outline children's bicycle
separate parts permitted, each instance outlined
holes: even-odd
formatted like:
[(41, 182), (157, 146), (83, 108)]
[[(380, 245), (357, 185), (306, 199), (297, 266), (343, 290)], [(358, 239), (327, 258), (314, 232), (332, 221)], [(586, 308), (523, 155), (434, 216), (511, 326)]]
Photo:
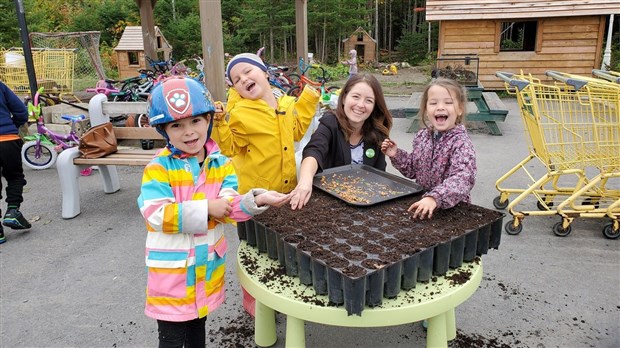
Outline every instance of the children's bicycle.
[[(37, 170), (47, 169), (55, 164), (59, 152), (65, 149), (79, 145), (79, 137), (75, 131), (75, 123), (86, 119), (85, 115), (62, 115), (61, 118), (71, 122), (71, 129), (69, 134), (56, 133), (45, 126), (39, 101), (40, 94), (44, 91), (42, 86), (36, 93), (34, 99), (34, 103), (28, 100), (28, 106), (29, 118), (36, 119), (37, 129), (37, 133), (24, 137), (25, 143), (22, 148), (21, 154), (23, 163), (30, 168)], [(93, 171), (90, 167), (81, 172), (82, 175), (89, 175)]]
[[(308, 84), (321, 90), (321, 104), (328, 104), (332, 93), (336, 92), (339, 88), (335, 86), (326, 87), (325, 85), (329, 80), (326, 70), (321, 65), (315, 64), (309, 65), (304, 62), (303, 58), (299, 59), (300, 80), (288, 90), (287, 94), (293, 96), (298, 97), (303, 90), (306, 84)], [(317, 79), (318, 81), (316, 82), (310, 79), (305, 73), (311, 68), (320, 69), (322, 73)]]

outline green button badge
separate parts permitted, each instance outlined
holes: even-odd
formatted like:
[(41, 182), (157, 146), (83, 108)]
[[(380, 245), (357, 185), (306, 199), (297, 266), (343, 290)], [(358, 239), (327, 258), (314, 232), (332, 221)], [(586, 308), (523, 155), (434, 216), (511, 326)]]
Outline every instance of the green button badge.
[(375, 155), (375, 150), (371, 148), (369, 149), (367, 149), (365, 153), (368, 158), (373, 158)]

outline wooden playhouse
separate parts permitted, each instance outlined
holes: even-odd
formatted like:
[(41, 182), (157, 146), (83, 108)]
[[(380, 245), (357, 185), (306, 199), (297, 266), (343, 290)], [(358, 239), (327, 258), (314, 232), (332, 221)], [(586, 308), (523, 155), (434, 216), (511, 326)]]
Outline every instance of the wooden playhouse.
[(368, 63), (369, 62), (377, 62), (376, 51), (376, 42), (363, 28), (359, 27), (349, 37), (343, 40), (343, 45), (344, 53), (348, 58), (348, 53), (351, 49), (355, 49), (357, 52), (358, 62)]
[(439, 34), (438, 57), (458, 55), (476, 55), (479, 59), (478, 78), (486, 90), (503, 90), (503, 84), (495, 75), (496, 71), (505, 71), (517, 73), (521, 70), (545, 81), (551, 81), (545, 75), (545, 70), (557, 70), (581, 75), (590, 76), (591, 70), (600, 68), (608, 15), (620, 11), (620, 3), (616, 0), (583, 1), (573, 0), (560, 1), (536, 0), (512, 1), (498, 0), (426, 0), (426, 21), (439, 21)]
[[(149, 65), (145, 57), (144, 43), (142, 29), (140, 26), (127, 26), (124, 31), (122, 36), (118, 44), (114, 49), (116, 53), (117, 57), (119, 76), (122, 79), (139, 75), (137, 70), (142, 69), (152, 69)], [(156, 25), (155, 27), (157, 50), (157, 60), (170, 60), (172, 48), (159, 29)]]

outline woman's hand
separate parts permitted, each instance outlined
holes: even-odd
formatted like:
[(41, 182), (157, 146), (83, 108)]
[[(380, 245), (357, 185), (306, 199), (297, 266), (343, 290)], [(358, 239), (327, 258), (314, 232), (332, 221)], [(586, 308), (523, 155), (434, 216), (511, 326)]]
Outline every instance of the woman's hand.
[(300, 182), (297, 186), (291, 193), (291, 209), (294, 210), (298, 209), (301, 210), (308, 202), (311, 196), (312, 192), (312, 182), (308, 183), (304, 183)]
[(390, 158), (395, 156), (398, 148), (396, 143), (390, 139), (386, 139), (382, 142), (381, 146), (381, 150), (386, 156), (390, 157)]
[(217, 199), (210, 199), (208, 203), (208, 214), (213, 217), (219, 219), (223, 218), (229, 215), (232, 210), (232, 206), (231, 202), (226, 198), (221, 198)]
[(280, 193), (276, 191), (268, 191), (256, 196), (255, 199), (257, 206), (269, 205), (279, 207), (289, 202), (290, 200), (290, 194), (286, 194)]
[(426, 218), (431, 219), (433, 212), (437, 207), (437, 203), (433, 197), (427, 196), (416, 202), (411, 205), (408, 209), (409, 212), (413, 212), (413, 219), (418, 219), (422, 220)]

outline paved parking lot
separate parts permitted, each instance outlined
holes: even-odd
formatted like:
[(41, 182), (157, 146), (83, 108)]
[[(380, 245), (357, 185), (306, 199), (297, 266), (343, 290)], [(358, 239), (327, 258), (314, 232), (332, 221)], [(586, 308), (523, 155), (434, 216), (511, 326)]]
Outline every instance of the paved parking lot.
[[(60, 209), (60, 194), (56, 169), (34, 171), (26, 168), (27, 184), (22, 212), (34, 223), (30, 232), (7, 231), (7, 243), (0, 246), (0, 347), (153, 347), (157, 345), (156, 322), (143, 314), (145, 276), (144, 253), (145, 228), (136, 204), (141, 176), (140, 168), (120, 167), (121, 191), (111, 195), (104, 194), (98, 173), (80, 179), (82, 213), (74, 219), (62, 220)], [(484, 276), (479, 290), (456, 311), (460, 339), (479, 339), (485, 346), (536, 347), (620, 347), (620, 240), (606, 240), (600, 232), (607, 221), (600, 219), (578, 220), (569, 236), (562, 238), (554, 235), (551, 230), (558, 217), (533, 218), (526, 218), (523, 232), (515, 237), (503, 233), (500, 247), (483, 256)], [(493, 209), (492, 200), (497, 194), (494, 182), (528, 153), (516, 102), (509, 100), (510, 113), (505, 123), (498, 124), (504, 136), (491, 136), (480, 125), (472, 125), (471, 135), (478, 154), (478, 179), (472, 194), (474, 204)], [(417, 347), (425, 345), (425, 333), (420, 324), (368, 329), (342, 328), (306, 323), (307, 347)], [(228, 298), (225, 304), (208, 319), (208, 347), (252, 347), (252, 323), (241, 307), (239, 287), (234, 272), (234, 251), (239, 242), (232, 228), (229, 234)], [(402, 148), (410, 149), (413, 135), (405, 132), (409, 125), (409, 119), (396, 119), (392, 136)], [(285, 319), (278, 314), (278, 347), (284, 347)], [(404, 98), (387, 98), (392, 108), (402, 107)], [(517, 186), (527, 182), (526, 178), (518, 176), (513, 184)], [(535, 209), (535, 203), (531, 202), (527, 209)]]

